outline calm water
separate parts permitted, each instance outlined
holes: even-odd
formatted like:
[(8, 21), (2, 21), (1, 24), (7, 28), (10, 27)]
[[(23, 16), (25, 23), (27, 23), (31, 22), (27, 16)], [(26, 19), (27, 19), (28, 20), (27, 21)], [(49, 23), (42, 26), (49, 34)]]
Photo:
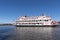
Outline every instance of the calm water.
[(0, 40), (60, 40), (60, 26), (54, 27), (21, 27), (9, 26), (0, 26)]

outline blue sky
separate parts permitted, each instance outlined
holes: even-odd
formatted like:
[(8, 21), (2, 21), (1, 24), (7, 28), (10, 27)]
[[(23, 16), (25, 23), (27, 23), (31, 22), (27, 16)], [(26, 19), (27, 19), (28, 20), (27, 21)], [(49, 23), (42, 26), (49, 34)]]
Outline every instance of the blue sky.
[(0, 0), (0, 23), (13, 22), (16, 20), (18, 16), (26, 15), (29, 16), (38, 16), (42, 14), (43, 13), (46, 15), (51, 16), (53, 20), (54, 19), (58, 21), (60, 21), (60, 0)]

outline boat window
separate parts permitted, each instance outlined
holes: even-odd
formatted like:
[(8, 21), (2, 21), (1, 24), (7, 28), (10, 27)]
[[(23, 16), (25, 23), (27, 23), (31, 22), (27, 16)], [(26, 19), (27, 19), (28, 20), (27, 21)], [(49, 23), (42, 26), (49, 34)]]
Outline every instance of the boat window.
[(40, 19), (39, 21), (41, 21)]
[(45, 20), (43, 21), (47, 21), (49, 20)]

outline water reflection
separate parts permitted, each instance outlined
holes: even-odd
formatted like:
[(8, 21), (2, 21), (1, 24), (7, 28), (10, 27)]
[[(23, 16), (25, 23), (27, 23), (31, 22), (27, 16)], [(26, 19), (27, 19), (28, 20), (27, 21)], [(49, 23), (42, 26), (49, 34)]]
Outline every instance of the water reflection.
[(53, 30), (55, 30), (51, 27), (16, 27), (17, 31), (16, 29), (17, 33), (17, 40), (53, 40)]
[(21, 27), (9, 26), (0, 26), (0, 40), (60, 40), (60, 26), (54, 27)]

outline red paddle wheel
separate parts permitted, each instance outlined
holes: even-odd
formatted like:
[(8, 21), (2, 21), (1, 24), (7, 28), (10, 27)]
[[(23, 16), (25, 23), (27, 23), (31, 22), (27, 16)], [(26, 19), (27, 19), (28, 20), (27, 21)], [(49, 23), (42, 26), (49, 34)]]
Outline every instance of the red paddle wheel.
[(50, 23), (56, 25), (57, 24), (57, 20), (56, 22), (55, 20)]

